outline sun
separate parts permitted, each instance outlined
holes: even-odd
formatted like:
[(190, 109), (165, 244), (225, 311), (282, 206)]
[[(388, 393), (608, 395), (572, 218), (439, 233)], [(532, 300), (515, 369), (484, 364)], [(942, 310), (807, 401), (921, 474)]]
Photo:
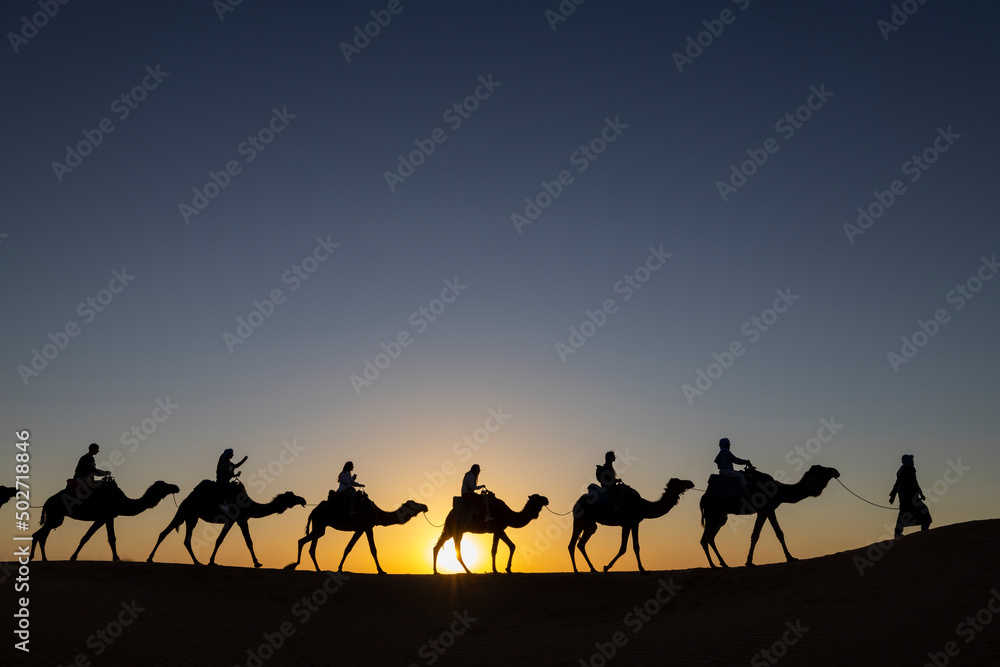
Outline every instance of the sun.
[[(437, 559), (437, 570), (442, 573), (460, 573), (465, 572), (455, 556), (454, 540), (450, 540), (442, 546)], [(471, 571), (475, 572), (481, 561), (479, 546), (475, 542), (471, 535), (466, 535), (462, 541), (462, 555), (466, 565)], [(430, 544), (428, 552), (432, 554), (433, 545), (437, 542), (435, 538)]]

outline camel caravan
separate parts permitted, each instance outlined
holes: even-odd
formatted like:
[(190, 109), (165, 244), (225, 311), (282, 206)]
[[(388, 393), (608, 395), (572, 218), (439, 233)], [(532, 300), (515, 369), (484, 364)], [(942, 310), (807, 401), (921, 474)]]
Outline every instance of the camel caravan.
[[(831, 480), (841, 476), (837, 469), (813, 465), (796, 484), (781, 483), (731, 452), (729, 439), (721, 439), (715, 462), (720, 472), (711, 476), (699, 502), (703, 531), (700, 543), (712, 568), (717, 567), (709, 548), (722, 568), (727, 566), (714, 540), (731, 515), (755, 515), (746, 565), (752, 567), (754, 551), (765, 521), (771, 524), (787, 561), (794, 561), (776, 517), (778, 507), (821, 495)], [(115, 519), (120, 516), (135, 516), (155, 506), (167, 496), (179, 493), (179, 487), (161, 480), (154, 483), (138, 498), (127, 497), (107, 471), (97, 469), (94, 457), (100, 446), (92, 444), (64, 489), (44, 501), (40, 527), (32, 536), (31, 559), (39, 546), (42, 560), (46, 560), (45, 547), (49, 534), (68, 518), (92, 523), (69, 560), (75, 560), (86, 542), (104, 526), (114, 561), (120, 561), (116, 548)], [(670, 478), (658, 499), (648, 500), (620, 480), (614, 469), (615, 453), (607, 452), (604, 464), (596, 466), (597, 485), (592, 483), (572, 507), (572, 529), (568, 548), (573, 572), (579, 574), (575, 555), (578, 548), (591, 572), (597, 572), (585, 548), (599, 525), (621, 527), (621, 541), (619, 551), (602, 570), (607, 573), (626, 552), (630, 537), (639, 572), (645, 573), (640, 554), (639, 525), (643, 520), (664, 517), (694, 485), (693, 481)], [(192, 536), (198, 521), (222, 525), (208, 564), (214, 565), (219, 548), (234, 525), (239, 527), (256, 568), (262, 567), (254, 550), (248, 522), (306, 505), (305, 499), (289, 491), (278, 494), (267, 504), (251, 500), (239, 479), (239, 467), (248, 459), (233, 463), (233, 450), (227, 448), (218, 461), (215, 480), (203, 480), (181, 501), (173, 518), (160, 533), (146, 561), (152, 563), (157, 549), (172, 531), (185, 527), (183, 543), (195, 564), (200, 564), (192, 548)], [(303, 547), (309, 545), (308, 553), (317, 572), (321, 570), (316, 554), (317, 544), (328, 528), (352, 534), (338, 566), (338, 573), (357, 542), (364, 534), (379, 574), (386, 574), (379, 562), (374, 535), (374, 527), (403, 525), (429, 507), (410, 499), (391, 512), (382, 509), (369, 498), (348, 460), (338, 478), (338, 487), (309, 512), (304, 536), (298, 540), (296, 561), (285, 567), (293, 570), (301, 563)], [(464, 476), (460, 495), (455, 497), (433, 550), (433, 573), (438, 574), (437, 559), (443, 544), (452, 539), (459, 565), (471, 574), (462, 557), (461, 544), (465, 533), (492, 535), (492, 572), (497, 573), (496, 556), (501, 540), (509, 550), (504, 572), (511, 573), (516, 546), (506, 531), (523, 527), (539, 517), (550, 501), (540, 494), (531, 494), (518, 512), (479, 483), (480, 466), (474, 465)], [(916, 478), (912, 455), (905, 455), (889, 500), (900, 497), (897, 538), (906, 525), (928, 529), (931, 519)], [(5, 502), (15, 495), (12, 488), (0, 487), (0, 501)], [(734, 463), (745, 467), (737, 472)]]

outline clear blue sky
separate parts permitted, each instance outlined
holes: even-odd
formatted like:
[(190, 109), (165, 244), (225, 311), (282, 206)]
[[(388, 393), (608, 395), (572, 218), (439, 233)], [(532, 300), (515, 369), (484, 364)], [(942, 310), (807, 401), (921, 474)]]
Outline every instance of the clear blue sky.
[[(649, 497), (671, 476), (706, 482), (720, 436), (763, 469), (798, 477), (794, 454), (829, 419), (844, 425), (809, 461), (836, 467), (855, 491), (884, 503), (902, 453), (915, 453), (919, 479), (929, 488), (955, 460), (972, 468), (931, 508), (938, 524), (996, 515), (999, 279), (977, 284), (1000, 251), (995, 197), (1000, 136), (995, 128), (998, 6), (990, 2), (928, 3), (891, 31), (892, 4), (714, 2), (677, 6), (587, 2), (561, 22), (545, 15), (559, 3), (389, 3), (299, 3), (245, 2), (220, 16), (210, 1), (172, 6), (69, 3), (35, 31), (24, 27), (39, 5), (18, 0), (0, 10), (4, 40), (4, 192), (0, 202), (0, 303), (5, 314), (0, 381), (3, 433), (31, 429), (33, 499), (55, 493), (91, 441), (125, 458), (115, 474), (133, 496), (161, 478), (190, 491), (228, 446), (258, 469), (278, 460), (286, 441), (306, 448), (259, 488), (261, 500), (290, 488), (316, 503), (349, 458), (379, 504), (394, 508), (449, 461), (461, 468), (425, 501), (439, 523), (470, 462), (483, 466), (482, 481), (519, 507), (529, 493), (544, 493), (558, 512), (567, 510), (609, 448), (638, 458), (621, 476)], [(823, 553), (874, 542), (891, 514), (865, 507), (835, 485), (822, 498), (787, 511), (798, 552)], [(647, 559), (660, 567), (701, 565), (694, 492), (648, 532)], [(269, 565), (283, 565), (306, 517), (302, 509), (255, 528)], [(174, 509), (169, 501), (117, 531), (125, 552), (143, 558)], [(420, 521), (380, 538), (396, 546), (399, 571), (426, 567), (398, 553), (424, 550), (434, 532)], [(512, 416), (468, 459), (453, 447), (500, 408)], [(905, 364), (889, 359), (940, 309), (936, 333)], [(49, 542), (52, 556), (68, 556), (84, 526), (62, 527)], [(530, 568), (567, 569), (561, 536)], [(347, 48), (374, 13), (389, 22), (360, 48)], [(861, 234), (850, 230), (860, 207), (876, 212), (892, 202)], [(163, 559), (187, 560), (175, 538), (159, 552)], [(249, 562), (235, 535), (223, 560)], [(167, 398), (178, 406), (163, 422), (148, 421)], [(747, 528), (729, 538), (729, 552), (746, 549)], [(145, 441), (122, 437), (146, 418)], [(83, 555), (107, 557), (102, 535)]]

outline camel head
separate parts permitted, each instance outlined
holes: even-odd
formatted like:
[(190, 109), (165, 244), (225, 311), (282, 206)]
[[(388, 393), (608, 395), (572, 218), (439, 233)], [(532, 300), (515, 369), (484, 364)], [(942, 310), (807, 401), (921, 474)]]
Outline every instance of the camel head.
[(287, 491), (278, 495), (271, 501), (278, 509), (279, 514), (292, 507), (297, 506), (305, 506), (306, 502), (305, 499), (296, 495), (292, 491)]
[(665, 488), (665, 493), (676, 493), (678, 496), (691, 489), (695, 486), (693, 482), (689, 480), (683, 480), (675, 478), (671, 478)]
[(531, 494), (526, 504), (526, 509), (537, 517), (540, 513), (541, 509), (549, 504), (549, 500), (545, 497), (537, 494)]
[(10, 487), (0, 486), (0, 506), (2, 506), (10, 500), (17, 494), (16, 487)]
[(428, 507), (425, 505), (412, 500), (407, 500), (396, 512), (401, 524), (404, 524), (417, 515), (428, 511)]
[(831, 468), (813, 464), (803, 476), (802, 482), (812, 487), (811, 496), (819, 496), (826, 487), (831, 479), (839, 478), (840, 474), (838, 470)]
[(172, 484), (162, 481), (157, 481), (152, 485), (151, 485), (144, 495), (151, 499), (155, 500), (157, 503), (168, 495), (179, 493), (180, 489), (177, 485)]

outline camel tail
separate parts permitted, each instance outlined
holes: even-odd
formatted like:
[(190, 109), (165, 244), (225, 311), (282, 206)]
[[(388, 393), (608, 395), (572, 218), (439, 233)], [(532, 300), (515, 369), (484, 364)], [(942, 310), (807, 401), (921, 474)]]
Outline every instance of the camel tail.
[(705, 511), (703, 506), (700, 506), (701, 522), (701, 526), (704, 527), (705, 525)]
[(46, 521), (46, 507), (43, 505), (42, 511), (40, 519), (40, 525), (44, 526)]

